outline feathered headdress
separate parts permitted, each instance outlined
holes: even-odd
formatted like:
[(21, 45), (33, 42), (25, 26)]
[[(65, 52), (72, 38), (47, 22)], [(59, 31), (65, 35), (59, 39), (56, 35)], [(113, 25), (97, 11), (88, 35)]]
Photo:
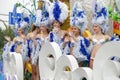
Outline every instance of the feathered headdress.
[(24, 31), (25, 34), (27, 34), (29, 26), (30, 21), (29, 18), (29, 14), (25, 11), (24, 10), (20, 17), (17, 17), (17, 4), (15, 4), (13, 10), (14, 21), (15, 25), (14, 23), (15, 27), (15, 36), (17, 36), (17, 29), (20, 28)]
[(35, 25), (37, 26), (44, 25), (48, 25), (49, 23), (49, 5), (47, 0), (43, 0), (44, 3), (42, 7), (41, 8), (41, 9), (36, 10), (36, 18)]
[(29, 19), (29, 15), (27, 15), (27, 14), (23, 12), (23, 16), (20, 18), (18, 18), (15, 24), (16, 29), (21, 28), (24, 32), (24, 34), (27, 34), (28, 30), (30, 26), (29, 22), (30, 20)]
[(96, 24), (100, 26), (102, 30), (103, 34), (104, 33), (108, 30), (109, 26), (108, 28), (108, 11), (106, 6), (104, 2), (105, 1), (97, 0), (95, 4), (93, 10), (94, 8), (93, 13), (93, 22), (92, 20), (93, 24)]
[(87, 27), (88, 22), (87, 19), (86, 15), (84, 10), (83, 10), (81, 5), (83, 5), (81, 3), (77, 1), (78, 2), (75, 2), (71, 13), (70, 22), (71, 26), (75, 26), (79, 28), (83, 34), (84, 31)]
[(68, 8), (66, 4), (58, 0), (56, 1), (51, 4), (50, 15), (50, 20), (52, 23), (55, 19), (56, 20), (62, 23), (67, 19), (68, 15)]

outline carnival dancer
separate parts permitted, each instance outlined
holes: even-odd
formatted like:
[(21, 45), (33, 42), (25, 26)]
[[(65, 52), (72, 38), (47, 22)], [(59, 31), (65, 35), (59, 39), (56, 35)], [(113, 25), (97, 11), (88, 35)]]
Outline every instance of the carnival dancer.
[(47, 42), (49, 42), (49, 35), (50, 29), (46, 26), (48, 25), (42, 24), (40, 26), (40, 32), (37, 36), (38, 39), (39, 37), (42, 43), (42, 45)]
[(67, 33), (66, 32), (62, 39), (60, 44), (60, 48), (61, 48), (63, 54), (66, 55), (70, 55), (71, 53), (71, 36)]
[(34, 59), (33, 58), (35, 54), (35, 46), (37, 45), (36, 42), (35, 38), (36, 40), (36, 35), (40, 32), (39, 27), (39, 26), (34, 25), (32, 26), (32, 30), (29, 34), (28, 32), (27, 39), (27, 47), (28, 53), (27, 53), (30, 59), (30, 61), (32, 65), (32, 80), (39, 80), (35, 78), (39, 78), (38, 73), (38, 66), (36, 64)]
[(26, 51), (25, 53), (26, 50), (24, 50), (26, 45), (25, 44), (26, 37), (25, 32), (26, 34), (28, 27), (29, 29), (29, 17), (27, 16), (23, 13), (23, 17), (17, 19), (15, 25), (15, 30), (18, 32), (15, 32), (15, 35), (17, 35), (13, 40), (12, 42), (9, 37), (5, 37), (8, 41), (7, 45), (6, 46), (10, 43), (11, 43), (11, 46), (6, 47), (6, 50), (5, 48), (3, 49), (8, 51), (11, 52), (21, 53), (22, 57), (25, 57), (22, 55), (26, 55)]
[(61, 30), (61, 26), (65, 19), (67, 19), (68, 15), (68, 8), (66, 4), (58, 0), (56, 0), (51, 7), (50, 14), (50, 18), (53, 28), (51, 32), (50, 33), (50, 42), (55, 42), (60, 45), (61, 39), (62, 37), (63, 39), (63, 35), (65, 34), (65, 31), (63, 30)]
[(96, 53), (98, 50), (102, 45), (103, 44), (107, 41), (111, 40), (110, 39), (110, 36), (106, 35), (105, 33), (108, 29), (109, 28), (108, 21), (108, 12), (107, 7), (106, 7), (104, 2), (102, 1), (97, 0), (95, 6), (94, 5), (93, 16), (93, 27), (94, 35), (90, 36), (88, 39), (92, 41), (91, 48), (92, 49), (91, 54), (90, 63), (90, 67), (93, 68), (94, 56), (95, 58)]
[(49, 22), (49, 13), (47, 9), (48, 6), (46, 2), (44, 1), (42, 1), (42, 5), (43, 4), (40, 9), (39, 8), (36, 12), (36, 20), (34, 24), (32, 32), (28, 34), (29, 38), (32, 42), (29, 42), (32, 44), (29, 46), (34, 46), (30, 48), (31, 54), (30, 52), (31, 56), (32, 70), (32, 80), (40, 80), (38, 63), (39, 57), (39, 55), (41, 48), (45, 41), (46, 42), (48, 38), (49, 31), (47, 27), (47, 26)]
[(85, 65), (86, 67), (88, 65), (89, 59), (90, 55), (88, 50), (87, 47), (89, 47), (89, 42), (86, 38), (85, 39), (82, 35), (84, 31), (87, 27), (87, 22), (88, 24), (87, 19), (85, 13), (84, 9), (83, 11), (81, 4), (82, 5), (80, 2), (76, 1), (74, 4), (72, 11), (70, 21), (71, 19), (70, 23), (71, 22), (72, 29), (72, 33), (71, 37), (72, 39), (72, 43), (71, 47), (73, 48), (72, 53), (72, 54), (77, 60), (80, 67), (83, 66), (84, 66), (83, 64), (87, 63), (87, 65)]
[[(13, 40), (13, 41), (9, 38), (11, 37), (6, 37), (5, 35), (5, 38), (8, 42), (5, 46), (3, 50), (3, 57), (4, 63), (9, 62), (7, 63), (11, 62), (11, 56), (10, 58), (11, 52), (16, 52), (13, 54), (21, 54), (21, 56), (18, 56), (23, 59), (22, 62), (23, 60), (23, 64), (25, 64), (25, 62), (29, 60), (29, 58), (28, 58), (26, 53), (27, 53), (25, 41), (26, 41), (26, 37), (25, 32), (26, 34), (28, 27), (29, 29), (29, 17), (25, 16), (24, 12), (23, 15), (23, 16), (17, 19), (16, 18), (15, 24), (15, 28), (14, 28), (16, 32), (15, 31), (15, 35), (17, 35)], [(10, 64), (10, 66), (6, 66), (4, 67), (9, 67), (14, 71), (7, 70), (11, 72), (12, 73), (8, 73), (12, 76), (14, 75), (16, 75), (16, 69), (14, 70), (11, 68), (15, 68), (15, 64)], [(16, 79), (17, 79), (17, 75), (16, 77), (14, 76), (15, 78)], [(20, 65), (20, 66), (25, 67), (25, 65), (24, 66)], [(5, 70), (8, 68), (4, 69)], [(12, 78), (14, 77), (10, 77)]]

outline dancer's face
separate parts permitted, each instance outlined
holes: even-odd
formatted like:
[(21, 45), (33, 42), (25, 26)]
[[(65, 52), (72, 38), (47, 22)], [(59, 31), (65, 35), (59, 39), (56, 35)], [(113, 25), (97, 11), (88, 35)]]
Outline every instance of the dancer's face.
[(53, 23), (53, 27), (56, 28), (60, 28), (60, 23), (59, 22), (55, 20)]
[(75, 35), (80, 33), (80, 31), (78, 27), (73, 27), (72, 30), (73, 34)]
[(20, 28), (18, 28), (17, 31), (18, 35), (19, 35), (23, 34), (23, 30)]
[(93, 30), (95, 34), (102, 32), (102, 30), (100, 26), (95, 24), (93, 26)]
[(47, 28), (45, 26), (41, 26), (40, 28), (40, 32), (43, 33), (43, 32), (47, 32)]

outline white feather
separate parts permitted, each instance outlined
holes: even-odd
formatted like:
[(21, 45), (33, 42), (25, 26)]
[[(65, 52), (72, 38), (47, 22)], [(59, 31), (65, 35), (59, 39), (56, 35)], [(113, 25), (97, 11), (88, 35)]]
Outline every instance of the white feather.
[(42, 17), (42, 13), (41, 10), (37, 10), (36, 13), (36, 19), (35, 24), (36, 26), (40, 26), (40, 21)]
[[(71, 14), (71, 18), (70, 18), (71, 20), (70, 20), (70, 23), (72, 26), (75, 26), (78, 27), (81, 31), (83, 33), (85, 29), (87, 28), (87, 24), (88, 24), (87, 18), (86, 15), (84, 13), (81, 13), (82, 16), (77, 16), (79, 12), (83, 11), (82, 5), (81, 2), (76, 1), (74, 4), (74, 5), (72, 10), (72, 12), (71, 12), (72, 14)], [(76, 14), (73, 13), (73, 11), (76, 9), (76, 12), (75, 12)], [(75, 15), (73, 16), (73, 14)], [(83, 16), (83, 17), (82, 16)]]
[(68, 8), (66, 4), (61, 2), (60, 3), (59, 1), (61, 10), (60, 19), (59, 18), (60, 22), (62, 22), (63, 24), (64, 20), (66, 20), (68, 16)]
[(21, 28), (23, 29), (28, 27), (30, 25), (26, 22), (24, 21), (20, 23)]
[[(60, 1), (58, 1), (59, 3), (59, 7), (60, 5), (61, 12), (60, 16), (59, 21), (63, 23), (67, 18), (68, 16), (68, 8), (66, 4)], [(55, 19), (53, 13), (54, 6), (55, 2), (50, 6), (50, 18), (51, 24)]]

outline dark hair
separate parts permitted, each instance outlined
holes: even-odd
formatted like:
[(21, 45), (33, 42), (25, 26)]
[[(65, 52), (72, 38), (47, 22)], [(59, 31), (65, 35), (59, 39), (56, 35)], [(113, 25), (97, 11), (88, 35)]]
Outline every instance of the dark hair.
[(45, 27), (47, 31), (48, 35), (50, 31), (50, 30), (48, 26), (49, 25), (42, 25), (39, 27)]
[(50, 30), (49, 28), (45, 28), (47, 29), (47, 33), (49, 34)]
[(71, 36), (67, 33), (65, 33), (63, 37), (64, 38), (68, 36)]
[(54, 20), (52, 23), (53, 26), (54, 22), (58, 22), (60, 25), (61, 26), (62, 26), (62, 22), (61, 22), (58, 20)]
[(39, 26), (33, 25), (32, 26), (31, 32), (32, 30), (32, 32), (37, 28), (39, 28)]

